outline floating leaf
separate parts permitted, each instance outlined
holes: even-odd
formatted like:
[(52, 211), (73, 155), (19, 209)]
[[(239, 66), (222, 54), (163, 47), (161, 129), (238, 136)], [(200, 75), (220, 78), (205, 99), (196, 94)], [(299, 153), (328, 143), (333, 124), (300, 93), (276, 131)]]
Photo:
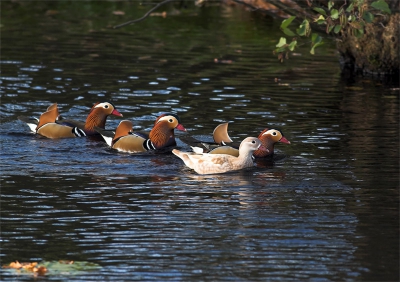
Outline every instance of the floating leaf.
[(101, 268), (98, 264), (88, 262), (84, 261), (64, 261), (45, 261), (40, 263), (34, 262), (19, 263), (19, 261), (13, 262), (8, 265), (3, 266), (3, 268), (7, 268), (11, 271), (16, 271), (20, 274), (32, 275), (36, 276), (39, 275), (43, 276), (44, 275), (59, 275), (64, 274), (73, 275), (82, 274), (82, 272), (97, 270)]
[(389, 14), (391, 14), (391, 11), (387, 3), (383, 0), (379, 0), (379, 1), (372, 2), (371, 5), (374, 8), (380, 10)]
[(327, 16), (327, 15), (324, 9), (316, 7), (312, 9), (314, 10), (321, 14), (325, 16)]
[(44, 262), (39, 265), (44, 265), (47, 269), (51, 270), (52, 274), (55, 273), (66, 273), (75, 274), (86, 271), (90, 271), (97, 270), (101, 268), (98, 264), (85, 261), (51, 261), (47, 262)]
[(283, 29), (287, 28), (292, 22), (296, 17), (295, 16), (291, 16), (290, 18), (283, 20), (281, 26), (279, 26)]
[(275, 46), (277, 47), (281, 47), (285, 45), (286, 45), (286, 38), (285, 37), (281, 37), (279, 43)]

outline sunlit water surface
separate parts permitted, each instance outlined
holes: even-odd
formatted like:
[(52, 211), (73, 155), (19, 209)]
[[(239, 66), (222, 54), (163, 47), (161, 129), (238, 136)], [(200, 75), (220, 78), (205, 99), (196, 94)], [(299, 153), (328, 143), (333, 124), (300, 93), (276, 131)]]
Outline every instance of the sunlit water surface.
[[(8, 13), (3, 12), (1, 71), (1, 263), (66, 259), (98, 263), (102, 269), (76, 275), (46, 276), (51, 280), (172, 280), (291, 281), (398, 280), (399, 247), (398, 149), (399, 107), (398, 86), (387, 86), (368, 80), (342, 81), (334, 46), (328, 42), (316, 56), (310, 56), (308, 46), (304, 46), (289, 60), (281, 64), (271, 52), (281, 34), (277, 32), (279, 23), (238, 10), (219, 6), (192, 8), (182, 14), (165, 18), (152, 17), (140, 24), (119, 30), (104, 28), (143, 14), (128, 3), (108, 3), (86, 15), (75, 14), (74, 8), (34, 7), (13, 3)], [(176, 132), (180, 149), (191, 150), (178, 138), (185, 133), (203, 140), (211, 140), (212, 129), (221, 122), (230, 121), (229, 132), (235, 142), (257, 134), (266, 127), (281, 129), (292, 145), (278, 144), (276, 148), (281, 160), (275, 162), (257, 161), (254, 168), (222, 175), (199, 176), (184, 166), (183, 162), (170, 153), (126, 154), (110, 150), (103, 142), (87, 139), (49, 140), (29, 133), (28, 127), (17, 119), (18, 115), (39, 116), (52, 102), (58, 102), (63, 117), (84, 120), (92, 104), (98, 101), (112, 101), (127, 120), (132, 120), (137, 130), (150, 130), (156, 117), (163, 112), (177, 112), (188, 133)], [(30, 278), (2, 270), (3, 280)], [(132, 15), (119, 18), (111, 13), (117, 9), (132, 11)], [(114, 129), (121, 119), (109, 117), (106, 128)], [(26, 13), (24, 22), (17, 24), (12, 18)]]

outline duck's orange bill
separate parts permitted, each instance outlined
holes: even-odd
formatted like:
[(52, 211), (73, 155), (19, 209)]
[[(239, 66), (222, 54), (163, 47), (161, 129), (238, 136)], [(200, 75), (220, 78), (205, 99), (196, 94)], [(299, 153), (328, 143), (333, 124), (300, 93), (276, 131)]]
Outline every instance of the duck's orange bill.
[(187, 131), (183, 125), (182, 124), (178, 124), (176, 127), (176, 129), (183, 131)]
[(114, 109), (111, 114), (117, 116), (123, 117), (123, 116), (118, 110)]
[(286, 144), (290, 144), (290, 141), (288, 140), (283, 136), (282, 137), (282, 138), (278, 141)]

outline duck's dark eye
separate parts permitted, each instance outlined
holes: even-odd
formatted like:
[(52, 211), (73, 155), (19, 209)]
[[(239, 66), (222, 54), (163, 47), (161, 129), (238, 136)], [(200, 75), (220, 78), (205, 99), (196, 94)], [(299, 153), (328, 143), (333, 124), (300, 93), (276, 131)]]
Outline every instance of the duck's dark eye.
[(104, 108), (106, 109), (110, 106), (107, 105), (105, 105)]
[(254, 140), (253, 139), (252, 144), (255, 144), (257, 142)]
[(278, 134), (274, 131), (273, 133), (272, 131), (272, 135), (275, 136)]
[(173, 122), (173, 119), (171, 119), (167, 120), (171, 123)]

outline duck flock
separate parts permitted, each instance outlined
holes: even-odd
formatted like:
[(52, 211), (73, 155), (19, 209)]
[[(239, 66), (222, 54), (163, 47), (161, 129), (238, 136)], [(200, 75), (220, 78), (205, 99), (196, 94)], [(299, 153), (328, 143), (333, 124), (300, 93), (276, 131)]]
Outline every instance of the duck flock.
[[(149, 133), (133, 132), (133, 122), (123, 119), (114, 131), (105, 130), (106, 118), (111, 115), (124, 117), (111, 102), (99, 102), (94, 104), (89, 113), (85, 122), (61, 118), (57, 103), (51, 104), (39, 119), (19, 115), (18, 119), (26, 123), (34, 133), (51, 139), (93, 136), (101, 136), (112, 149), (129, 153), (136, 153), (154, 150), (161, 150), (176, 145), (174, 130), (187, 131), (176, 114), (168, 113), (162, 114), (156, 119), (153, 127)], [(213, 133), (214, 143), (202, 142), (187, 135), (180, 139), (192, 146), (193, 152), (184, 152), (173, 148), (172, 153), (181, 159), (185, 165), (200, 174), (215, 174), (238, 170), (253, 166), (253, 158), (272, 158), (274, 151), (274, 144), (279, 142), (289, 144), (291, 143), (283, 136), (282, 132), (276, 129), (264, 129), (257, 137), (247, 137), (237, 147), (232, 141), (227, 132), (228, 123), (224, 123), (217, 126)]]

